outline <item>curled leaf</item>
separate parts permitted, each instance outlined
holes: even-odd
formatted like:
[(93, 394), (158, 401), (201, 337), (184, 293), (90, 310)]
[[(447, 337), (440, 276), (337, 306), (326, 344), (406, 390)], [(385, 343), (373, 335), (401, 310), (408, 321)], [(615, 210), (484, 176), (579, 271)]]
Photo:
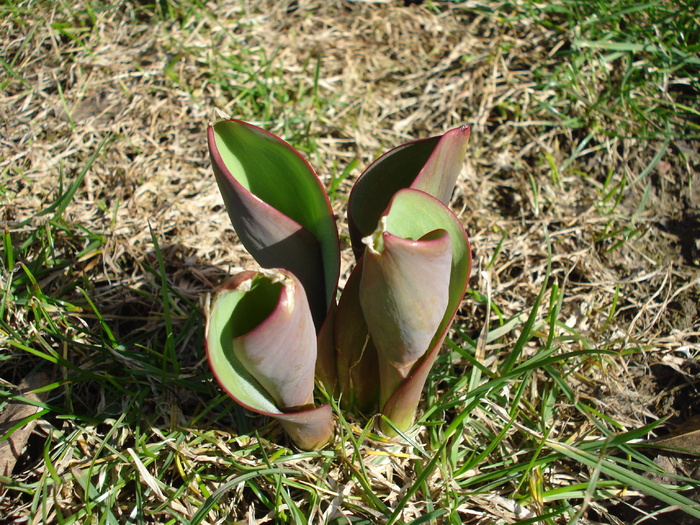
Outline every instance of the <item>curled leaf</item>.
[(410, 188), (421, 190), (438, 199), (444, 204), (448, 204), (456, 181), (462, 167), (470, 134), (470, 125), (464, 125), (439, 136), (407, 143), (391, 150), (378, 159), (366, 169), (356, 182), (351, 192), (348, 204), (348, 227), (356, 258), (360, 257), (364, 249), (361, 239), (374, 231), (380, 217), (395, 194), (401, 189)]
[(364, 258), (360, 295), (362, 310), (381, 361), (393, 368), (397, 373), (382, 376), (380, 404), (384, 403), (410, 371), (415, 362), (426, 353), (444, 315), (448, 302), (452, 243), (447, 231), (438, 229), (415, 240), (399, 237), (386, 231), (386, 217), (381, 217), (380, 226), (374, 234), (363, 239), (367, 246)]
[(222, 388), (235, 400), (251, 410), (280, 419), (296, 443), (303, 448), (314, 448), (326, 443), (332, 433), (332, 418), (329, 409), (312, 409), (316, 352), (316, 334), (303, 287), (293, 274), (284, 270), (274, 269), (243, 272), (231, 278), (215, 296), (208, 307), (206, 333), (207, 354), (212, 371)]
[(214, 172), (234, 228), (245, 247), (261, 266), (285, 268), (295, 274), (303, 284), (309, 299), (317, 331), (321, 328), (328, 311), (334, 301), (339, 271), (339, 257), (338, 238), (334, 217), (325, 189), (309, 164), (295, 149), (279, 138), (253, 125), (234, 119), (222, 119), (208, 126), (208, 144)]
[(282, 414), (269, 414), (279, 420), (281, 424), (292, 440), (298, 447), (304, 450), (316, 450), (321, 448), (327, 444), (333, 435), (333, 420), (331, 408), (329, 404), (325, 404), (317, 408), (294, 413)]
[[(397, 253), (401, 253), (401, 265), (395, 264), (385, 274), (396, 280), (402, 275), (410, 284), (395, 283), (391, 286), (406, 296), (397, 296), (394, 300), (413, 312), (406, 316), (421, 318), (420, 305), (426, 306), (423, 312), (424, 320), (417, 320), (415, 325), (405, 323), (402, 317), (391, 312), (398, 308), (390, 300), (382, 302), (372, 297), (372, 291), (379, 291), (390, 298), (392, 293), (385, 292), (388, 286), (380, 284), (382, 275), (369, 276), (365, 284), (364, 274), (367, 270), (371, 250), (366, 250), (364, 264), (362, 289), (360, 295), (366, 320), (374, 339), (376, 330), (381, 388), (381, 410), (401, 430), (407, 429), (412, 424), (425, 380), (455, 315), (467, 285), (471, 263), (469, 243), (463, 227), (455, 215), (437, 199), (421, 191), (410, 189), (398, 191), (383, 216), (383, 226), (370, 241), (376, 247), (377, 241), (391, 242), (390, 253), (396, 247)], [(415, 341), (415, 347), (407, 351), (405, 358), (398, 356), (388, 341), (379, 343), (385, 336), (381, 332), (387, 332), (390, 337), (400, 337)], [(432, 255), (436, 262), (421, 269), (421, 259), (426, 262), (427, 253)], [(416, 334), (403, 335), (413, 326), (417, 327)], [(389, 427), (382, 427), (388, 435), (393, 432)], [(409, 297), (412, 290), (416, 292), (414, 298)], [(430, 302), (421, 302), (421, 295)], [(417, 254), (407, 254), (414, 249)], [(425, 345), (423, 352), (419, 345)]]
[[(446, 206), (463, 162), (470, 129), (465, 125), (443, 135), (402, 145), (376, 160), (358, 180), (350, 196), (348, 218), (351, 239), (358, 263), (337, 306), (335, 301), (340, 264), (338, 235), (328, 196), (312, 168), (296, 150), (277, 137), (248, 123), (226, 117), (208, 126), (208, 143), (215, 175), (234, 228), (245, 247), (261, 266), (272, 269), (241, 273), (226, 284), (207, 309), (207, 352), (214, 375), (230, 396), (249, 409), (277, 418), (300, 448), (319, 448), (332, 437), (332, 417), (329, 405), (313, 408), (314, 371), (332, 393), (341, 394), (341, 405), (369, 413), (380, 401), (380, 410), (400, 429), (407, 429), (413, 421), (423, 385), (463, 296), (470, 269), (469, 245), (463, 227)], [(362, 237), (366, 237), (367, 249), (363, 257)]]

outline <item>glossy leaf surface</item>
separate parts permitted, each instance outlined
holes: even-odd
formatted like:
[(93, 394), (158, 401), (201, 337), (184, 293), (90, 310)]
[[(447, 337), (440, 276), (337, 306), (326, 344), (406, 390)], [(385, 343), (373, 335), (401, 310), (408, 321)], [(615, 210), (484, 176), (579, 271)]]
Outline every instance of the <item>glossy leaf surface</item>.
[(435, 197), (446, 205), (449, 201), (455, 184), (462, 167), (470, 134), (470, 126), (464, 125), (439, 136), (407, 143), (389, 151), (371, 164), (358, 179), (352, 190), (348, 204), (348, 226), (356, 258), (360, 257), (364, 249), (361, 239), (374, 231), (380, 217), (393, 197), (399, 190), (410, 187), (421, 190)]
[[(340, 262), (339, 245), (333, 212), (324, 189), (311, 167), (294, 148), (270, 133), (241, 121), (225, 118), (209, 126), (208, 139), (213, 168), (232, 223), (243, 244), (261, 266), (285, 270), (261, 270), (236, 276), (216, 295), (208, 310), (206, 333), (208, 358), (217, 380), (233, 399), (251, 410), (277, 418), (298, 446), (308, 449), (321, 447), (332, 437), (332, 414), (328, 405), (313, 409), (314, 372), (332, 394), (340, 397), (340, 405), (369, 415), (378, 407), (398, 428), (405, 430), (412, 424), (423, 386), (460, 303), (470, 271), (469, 244), (462, 225), (446, 206), (462, 166), (470, 129), (465, 125), (444, 135), (405, 144), (380, 157), (362, 174), (350, 195), (348, 214), (350, 234), (358, 263), (348, 279), (338, 305), (335, 301)], [(368, 250), (363, 254), (362, 236), (367, 236)], [(385, 433), (393, 431), (382, 424)]]
[(386, 217), (383, 217), (376, 232), (362, 240), (368, 245), (365, 252), (360, 292), (360, 302), (369, 331), (381, 361), (389, 365), (396, 373), (382, 375), (380, 403), (384, 403), (408, 374), (416, 361), (426, 353), (446, 310), (449, 297), (449, 291), (452, 241), (447, 231), (440, 229), (428, 233), (415, 240), (394, 235), (386, 231)]
[[(425, 353), (416, 363), (407, 374), (390, 365), (390, 360), (382, 358), (380, 351), (380, 373), (393, 375), (386, 380), (400, 384), (383, 405), (381, 410), (400, 429), (407, 429), (412, 424), (425, 380), (456, 313), (467, 285), (471, 267), (471, 259), (469, 243), (465, 230), (457, 217), (437, 199), (421, 191), (410, 189), (398, 191), (384, 215), (386, 223), (386, 231), (395, 236), (410, 240), (418, 240), (437, 230), (445, 230), (449, 236), (451, 244), (451, 258), (449, 266), (449, 284), (447, 302), (436, 330), (429, 343)], [(382, 428), (387, 434), (393, 433), (390, 428)]]
[(360, 259), (347, 281), (338, 305), (335, 320), (335, 345), (337, 365), (337, 374), (340, 398), (340, 403), (343, 408), (354, 409), (364, 414), (370, 414), (377, 409), (380, 387), (377, 352), (368, 330), (360, 303), (359, 295), (362, 272), (363, 259)]
[(311, 167), (295, 149), (277, 137), (248, 123), (232, 119), (218, 121), (208, 128), (209, 149), (216, 178), (234, 228), (246, 248), (261, 266), (285, 268), (295, 274), (303, 284), (308, 296), (317, 330), (319, 330), (329, 308), (334, 300), (339, 270), (339, 256), (338, 239), (333, 213), (325, 190)]
[[(256, 272), (243, 272), (230, 279), (213, 299), (208, 309), (206, 332), (207, 354), (212, 371), (222, 388), (235, 400), (251, 410), (280, 419), (301, 448), (315, 448), (320, 441), (327, 442), (332, 432), (332, 418), (328, 409), (312, 409), (316, 352), (316, 337), (311, 316), (301, 283), (288, 272), (280, 270), (261, 270)], [(300, 424), (319, 429), (298, 428)]]

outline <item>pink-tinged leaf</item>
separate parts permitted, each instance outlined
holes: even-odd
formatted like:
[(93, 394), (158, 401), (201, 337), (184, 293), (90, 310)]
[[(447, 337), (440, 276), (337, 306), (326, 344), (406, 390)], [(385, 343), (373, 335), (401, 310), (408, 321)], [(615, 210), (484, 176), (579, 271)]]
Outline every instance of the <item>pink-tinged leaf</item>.
[(339, 271), (339, 246), (334, 217), (325, 189), (309, 164), (295, 149), (277, 137), (250, 124), (234, 119), (218, 121), (208, 127), (208, 143), (214, 173), (234, 228), (245, 247), (261, 266), (285, 268), (296, 275), (304, 286), (308, 297), (317, 331), (321, 328), (329, 308), (334, 301)]
[(439, 229), (425, 234), (416, 240), (399, 237), (386, 231), (386, 217), (382, 217), (379, 228), (370, 236), (363, 239), (367, 246), (363, 259), (364, 263), (360, 288), (360, 303), (372, 340), (376, 346), (381, 364), (385, 373), (381, 377), (381, 388), (380, 403), (384, 404), (399, 385), (408, 375), (416, 361), (425, 355), (442, 320), (448, 303), (451, 266), (452, 241), (446, 230)]
[(325, 404), (315, 409), (294, 413), (275, 415), (272, 416), (279, 420), (285, 430), (297, 446), (304, 450), (316, 450), (321, 448), (329, 442), (332, 437), (334, 427), (331, 407), (329, 404)]
[[(414, 368), (408, 378), (403, 381), (383, 406), (382, 413), (398, 428), (404, 432), (412, 426), (415, 419), (417, 409), (427, 377), (440, 351), (442, 343), (446, 335), (446, 331), (431, 347), (429, 351), (425, 356)], [(382, 421), (380, 425), (381, 430), (388, 436), (396, 435), (395, 430)], [(387, 374), (395, 374), (393, 370), (389, 369)]]
[(470, 132), (470, 125), (464, 125), (441, 136), (411, 142), (400, 146), (386, 153), (369, 166), (358, 179), (351, 192), (348, 205), (348, 225), (354, 252), (358, 259), (365, 249), (360, 240), (374, 231), (380, 217), (396, 192), (405, 188), (419, 189), (435, 197), (445, 204), (449, 202), (455, 183), (463, 165)]
[(379, 394), (379, 380), (377, 351), (368, 331), (360, 303), (359, 295), (362, 272), (363, 260), (361, 257), (348, 279), (338, 304), (335, 320), (335, 347), (337, 359), (337, 372), (340, 403), (343, 408), (353, 408), (364, 414), (370, 414), (376, 410)]
[[(278, 300), (274, 310), (261, 322), (252, 328), (244, 321), (238, 322), (242, 317), (232, 316), (233, 350), (236, 356), (245, 367), (272, 396), (280, 409), (286, 410), (309, 404), (313, 401), (314, 374), (316, 357), (316, 335), (307, 300), (300, 282), (290, 273), (284, 273), (274, 270), (262, 270), (248, 279), (240, 279), (241, 275), (234, 278), (231, 290), (235, 292), (244, 291), (247, 295), (240, 300), (246, 304), (238, 305), (243, 308), (264, 310), (268, 293), (278, 293)], [(258, 288), (265, 288), (260, 294), (263, 298), (257, 299), (256, 294)]]
[[(412, 189), (404, 189), (396, 193), (383, 217), (386, 225), (386, 231), (397, 237), (410, 240), (418, 240), (428, 235), (427, 239), (431, 239), (435, 235), (441, 238), (440, 234), (432, 233), (443, 229), (449, 236), (451, 244), (451, 258), (449, 266), (449, 283), (447, 303), (442, 312), (441, 318), (424, 354), (415, 363), (406, 374), (401, 372), (379, 353), (380, 363), (380, 374), (390, 371), (390, 375), (396, 373), (405, 378), (382, 406), (382, 412), (401, 430), (408, 429), (412, 424), (425, 380), (457, 311), (467, 285), (471, 266), (470, 248), (466, 233), (458, 218), (444, 205), (438, 200), (424, 192)], [(390, 427), (383, 425), (382, 430), (388, 434), (394, 434)], [(386, 379), (381, 377), (382, 383)]]
[(449, 204), (456, 182), (463, 165), (466, 154), (468, 142), (470, 135), (470, 126), (466, 124), (458, 128), (452, 130), (443, 135), (428, 161), (423, 167), (414, 181), (409, 187), (423, 191), (435, 197), (445, 205)]
[(332, 418), (329, 409), (312, 409), (316, 352), (316, 334), (304, 291), (299, 281), (288, 271), (276, 269), (240, 273), (228, 281), (207, 307), (206, 344), (210, 366), (218, 382), (231, 397), (245, 407), (262, 414), (280, 419), (298, 445), (303, 448), (315, 448), (319, 442), (325, 443), (332, 435)]

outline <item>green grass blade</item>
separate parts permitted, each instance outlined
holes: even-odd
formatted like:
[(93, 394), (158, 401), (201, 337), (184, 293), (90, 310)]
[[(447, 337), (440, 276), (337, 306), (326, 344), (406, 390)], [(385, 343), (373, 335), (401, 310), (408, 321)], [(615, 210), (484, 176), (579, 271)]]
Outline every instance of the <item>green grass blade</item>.
[(700, 505), (696, 502), (617, 464), (601, 455), (597, 456), (563, 443), (548, 440), (547, 445), (554, 450), (593, 469), (598, 469), (604, 474), (613, 478), (646, 494), (654, 497), (670, 505), (676, 506), (696, 518), (700, 518)]

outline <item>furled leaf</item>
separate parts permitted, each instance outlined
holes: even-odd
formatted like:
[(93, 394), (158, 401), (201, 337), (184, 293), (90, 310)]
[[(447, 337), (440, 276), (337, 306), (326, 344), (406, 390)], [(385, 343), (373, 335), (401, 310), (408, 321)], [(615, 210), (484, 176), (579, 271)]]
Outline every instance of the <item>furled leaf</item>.
[(279, 420), (285, 430), (297, 446), (304, 450), (316, 450), (321, 448), (329, 442), (333, 434), (333, 420), (331, 407), (328, 403), (317, 408), (294, 413), (280, 414), (269, 414)]
[[(463, 226), (454, 214), (438, 200), (424, 192), (412, 189), (398, 191), (381, 219), (385, 222), (384, 230), (393, 236), (411, 241), (425, 240), (438, 241), (444, 234), (435, 232), (446, 231), (451, 243), (451, 258), (449, 266), (449, 284), (446, 305), (440, 312), (440, 320), (424, 353), (405, 374), (391, 364), (396, 358), (384, 358), (379, 348), (380, 374), (397, 373), (401, 376), (399, 385), (382, 406), (382, 412), (400, 429), (407, 429), (412, 424), (425, 380), (457, 311), (466, 287), (470, 272), (471, 260), (469, 242)], [(368, 323), (390, 322), (391, 316), (381, 318), (380, 313), (364, 311), (364, 302), (363, 309)], [(426, 270), (418, 274), (427, 280), (419, 288), (424, 289), (434, 280), (438, 281), (445, 276), (433, 276)], [(444, 247), (437, 242), (435, 252), (444, 253)], [(390, 435), (393, 431), (389, 428), (383, 427), (383, 431)], [(371, 295), (374, 284), (366, 293)], [(426, 311), (430, 307), (426, 301)], [(388, 238), (382, 232), (382, 238)], [(394, 376), (390, 381), (398, 379)]]
[(421, 190), (435, 197), (447, 206), (450, 200), (458, 177), (463, 165), (471, 128), (466, 124), (447, 132), (443, 135), (429, 159), (416, 178), (410, 186), (411, 188)]
[(247, 408), (279, 419), (299, 446), (303, 448), (315, 448), (326, 443), (332, 433), (332, 418), (329, 408), (312, 409), (316, 352), (316, 336), (304, 290), (293, 274), (284, 270), (273, 269), (244, 272), (231, 278), (215, 296), (207, 309), (206, 344), (210, 366), (219, 384), (235, 400)]
[(329, 309), (334, 302), (339, 270), (339, 243), (333, 214), (326, 192), (312, 168), (296, 150), (277, 137), (253, 125), (234, 119), (224, 119), (208, 126), (209, 150), (215, 175), (233, 225), (243, 244), (261, 266), (285, 268), (296, 275), (303, 284), (309, 299), (317, 331), (320, 329)]
[(334, 328), (337, 305), (333, 302), (330, 306), (324, 323), (318, 333), (317, 342), (316, 376), (318, 380), (322, 382), (330, 395), (334, 395), (337, 390), (337, 361), (334, 340)]
[(407, 377), (416, 361), (426, 353), (446, 310), (449, 294), (452, 241), (446, 230), (440, 229), (429, 232), (415, 240), (394, 235), (386, 231), (387, 216), (383, 216), (375, 233), (363, 239), (366, 245), (360, 289), (360, 302), (371, 337), (377, 349), (382, 367), (380, 402), (382, 406), (403, 380)]
[(471, 128), (465, 125), (452, 130), (441, 136), (411, 142), (398, 147), (386, 153), (369, 166), (358, 179), (350, 195), (348, 206), (348, 226), (355, 256), (359, 258), (365, 249), (360, 240), (374, 231), (380, 217), (396, 192), (409, 187), (421, 190), (435, 197), (446, 205), (449, 201), (455, 184), (462, 167)]

